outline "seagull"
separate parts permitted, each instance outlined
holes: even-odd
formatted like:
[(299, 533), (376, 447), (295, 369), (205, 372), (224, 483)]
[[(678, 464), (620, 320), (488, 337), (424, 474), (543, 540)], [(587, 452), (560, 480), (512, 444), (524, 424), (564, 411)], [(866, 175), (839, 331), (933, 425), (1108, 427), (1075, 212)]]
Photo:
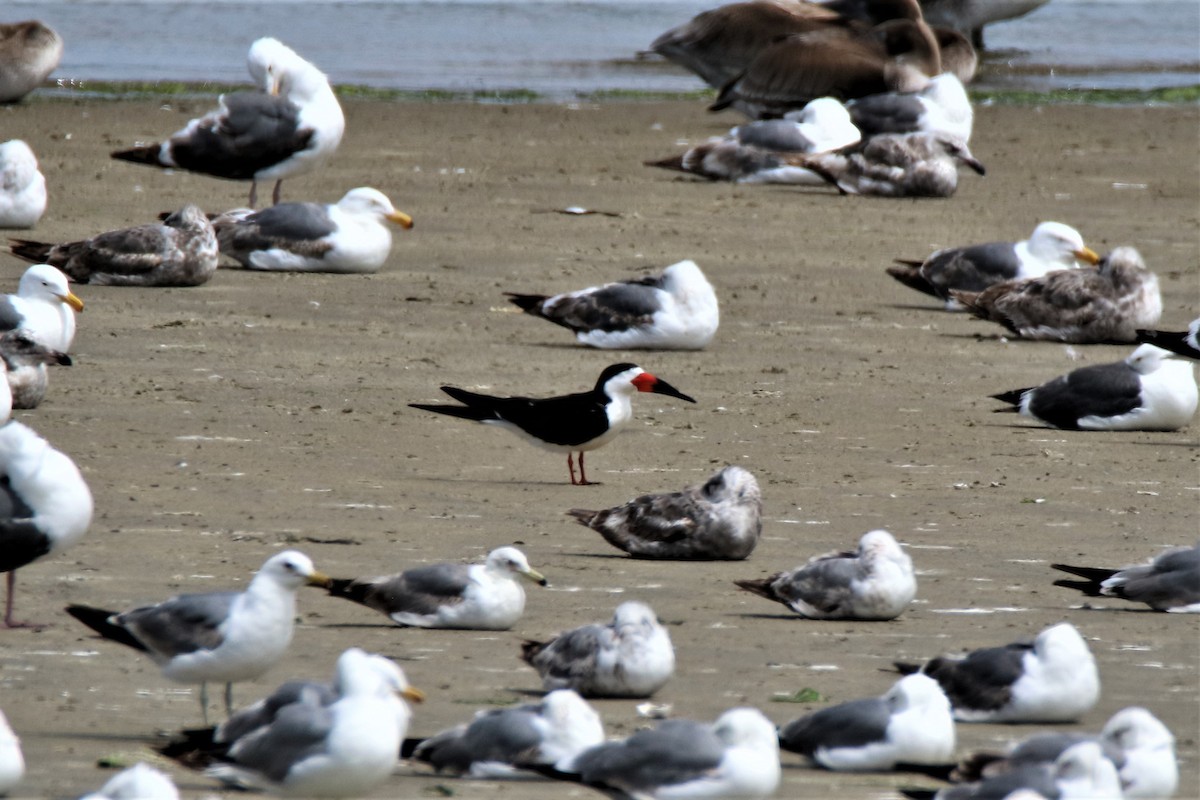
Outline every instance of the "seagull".
[[(89, 488), (73, 461), (28, 427), (17, 421), (9, 421), (0, 428), (0, 571), (8, 573), (4, 626), (9, 628), (42, 626), (15, 621), (13, 616), (16, 570), (44, 557), (58, 553), (76, 543), (88, 529), (93, 516), (93, 500)], [(0, 389), (0, 410), (8, 404), (4, 398), (8, 391), (6, 380)]]
[(383, 265), (390, 253), (392, 242), (391, 232), (384, 222), (389, 221), (409, 230), (414, 224), (409, 214), (396, 210), (387, 196), (371, 187), (359, 187), (348, 192), (335, 204), (303, 203), (282, 203), (257, 212), (250, 209), (236, 209), (217, 216), (213, 221), (221, 253), (235, 260), (248, 269), (345, 273), (374, 273)]
[(484, 563), (471, 565), (443, 563), (409, 569), (396, 575), (359, 579), (332, 579), (327, 590), (332, 596), (345, 598), (381, 612), (401, 626), (486, 630), (508, 630), (520, 619), (525, 607), (525, 594), (519, 582), (522, 577), (543, 586), (547, 584), (546, 579), (530, 566), (525, 555), (515, 547), (501, 547), (490, 552)]
[(19, 738), (12, 729), (5, 715), (0, 711), (0, 795), (7, 795), (9, 791), (19, 784), (25, 773), (25, 764)]
[(860, 129), (854, 125), (846, 105), (831, 96), (813, 99), (801, 109), (785, 113), (782, 118), (752, 121), (732, 128), (727, 137), (740, 143), (775, 151), (814, 153), (827, 152), (855, 144), (863, 138)]
[(45, 347), (33, 339), (28, 331), (21, 329), (0, 332), (0, 360), (4, 362), (6, 380), (11, 394), (11, 408), (28, 409), (36, 408), (44, 398), (48, 384), (47, 365), (54, 364), (65, 366), (73, 365), (69, 355)]
[(101, 285), (134, 286), (196, 286), (207, 282), (218, 268), (218, 244), (212, 225), (200, 207), (189, 204), (160, 222), (106, 232), (89, 239), (59, 244), (20, 239), (10, 239), (10, 252), (19, 258), (36, 263), (48, 263), (58, 268), (74, 282)]
[(507, 293), (509, 301), (531, 315), (542, 318), (573, 331), (579, 343), (603, 349), (665, 349), (698, 350), (708, 345), (716, 333), (719, 323), (718, 301), (714, 289), (695, 262), (686, 259), (665, 268), (661, 275), (608, 284), (553, 296)]
[(1187, 330), (1182, 332), (1151, 330), (1136, 330), (1136, 341), (1155, 345), (1183, 356), (1194, 359), (1200, 359), (1200, 317), (1189, 325)]
[(884, 133), (902, 133), (921, 132), (935, 134), (947, 134), (969, 142), (973, 127), (973, 111), (969, 98), (961, 80), (952, 73), (945, 72), (932, 78), (926, 87), (916, 92), (891, 92), (869, 95), (848, 101), (845, 107), (851, 122), (864, 138)]
[(179, 800), (179, 793), (173, 782), (166, 774), (143, 762), (139, 762), (132, 767), (124, 770), (109, 780), (98, 792), (86, 795), (80, 800)]
[(343, 112), (325, 74), (276, 39), (265, 38), (254, 41), (248, 54), (248, 69), (262, 91), (226, 94), (219, 97), (218, 108), (195, 120), (165, 141), (112, 153), (112, 158), (166, 168), (179, 168), (227, 179), (252, 181), (249, 206), (257, 205), (257, 181), (275, 180), (273, 202), (278, 205), (282, 180), (312, 171), (326, 161), (336, 150), (342, 138), (345, 123)]
[(1172, 431), (1186, 426), (1195, 414), (1200, 399), (1192, 363), (1152, 344), (1142, 344), (1123, 361), (1083, 367), (1036, 387), (1013, 390), (993, 395), (995, 399), (1010, 404), (1007, 408), (997, 409), (997, 413), (1010, 412), (1033, 418), (1053, 427), (1070, 430), (1101, 430)]
[(757, 545), (762, 527), (762, 500), (758, 483), (749, 471), (737, 466), (726, 466), (704, 482), (676, 492), (640, 496), (621, 506), (598, 511), (572, 508), (568, 513), (580, 523), (598, 532), (612, 545), (636, 557), (670, 559), (707, 559), (738, 560), (747, 558)]
[(841, 193), (890, 197), (949, 197), (957, 190), (957, 167), (961, 163), (983, 176), (987, 170), (971, 153), (963, 139), (948, 134), (919, 132), (903, 134), (881, 134), (870, 138), (852, 148), (800, 158), (797, 165), (807, 168), (838, 188)]
[(638, 731), (625, 740), (608, 742), (586, 750), (560, 770), (548, 774), (597, 788), (616, 797), (643, 798), (650, 800), (685, 800), (689, 798), (744, 798), (758, 800), (774, 795), (781, 779), (778, 744), (773, 724), (755, 708), (735, 708), (724, 713), (711, 725), (683, 719), (665, 720), (655, 728)]
[[(978, 783), (956, 785), (936, 791), (923, 789), (918, 790), (902, 789), (900, 793), (909, 798), (931, 798), (935, 800), (1010, 800), (1014, 797), (1042, 797), (1060, 800), (1116, 800), (1123, 797), (1120, 779), (1112, 762), (1103, 755), (1100, 745), (1095, 742), (1082, 742), (1069, 748), (1053, 763), (1031, 765), (995, 776)], [(1018, 795), (1022, 790), (1034, 793)]]
[(290, 643), (294, 627), (296, 591), (305, 584), (327, 586), (330, 578), (315, 570), (312, 561), (304, 554), (290, 549), (274, 555), (265, 562), (243, 593), (234, 591), (179, 595), (157, 604), (117, 613), (82, 605), (69, 605), (65, 611), (104, 637), (145, 652), (161, 667), (164, 676), (173, 681), (201, 684), (200, 701), (206, 725), (208, 701), (207, 682), (224, 682), (226, 712), (232, 714), (232, 683), (252, 679), (266, 672), (282, 657)]
[(47, 198), (45, 178), (39, 169), (36, 157), (26, 142), (14, 139), (0, 144), (0, 228), (31, 228), (40, 220), (46, 208)]
[(1024, 338), (1053, 340), (1074, 343), (1134, 342), (1137, 329), (1153, 328), (1161, 318), (1162, 304), (1157, 277), (1147, 269), (1139, 253), (1133, 247), (1119, 247), (1100, 260), (1098, 269), (1055, 271), (1040, 277), (997, 284), (979, 293), (951, 290), (949, 294), (979, 318), (1000, 323), (1012, 333)]
[(951, 290), (979, 292), (1000, 282), (1041, 277), (1049, 272), (1097, 264), (1101, 257), (1085, 246), (1081, 234), (1075, 229), (1062, 223), (1047, 221), (1039, 223), (1028, 240), (1017, 242), (998, 242), (938, 250), (923, 261), (896, 260), (898, 265), (887, 269), (888, 274), (912, 289), (940, 298), (946, 302), (947, 310), (959, 310), (963, 308), (950, 294)]
[(539, 672), (546, 690), (569, 688), (586, 697), (650, 697), (671, 678), (675, 665), (674, 650), (668, 633), (659, 623), (653, 610), (642, 602), (630, 601), (618, 605), (610, 624), (590, 624), (561, 633), (545, 642), (527, 640), (522, 646), (522, 658)]
[(84, 304), (69, 288), (67, 276), (50, 264), (39, 264), (28, 268), (19, 281), (17, 293), (5, 295), (0, 300), (0, 331), (24, 329), (42, 346), (65, 353), (69, 352), (75, 333), (75, 321), (74, 312), (83, 310)]
[(413, 759), (430, 764), (438, 771), (478, 778), (508, 777), (516, 774), (516, 767), (542, 764), (561, 767), (586, 749), (602, 744), (605, 739), (602, 721), (596, 711), (577, 693), (568, 688), (549, 692), (539, 703), (480, 711), (471, 722), (462, 724), (427, 739), (406, 741), (405, 748), (411, 747)]
[(1144, 604), (1157, 611), (1180, 613), (1200, 613), (1200, 544), (1190, 547), (1177, 547), (1161, 553), (1145, 564), (1116, 569), (1052, 564), (1052, 568), (1077, 576), (1083, 580), (1058, 580), (1055, 585), (1078, 590), (1091, 597), (1107, 596)]
[(962, 656), (937, 657), (921, 665), (896, 662), (897, 669), (906, 674), (919, 671), (938, 681), (950, 699), (956, 720), (964, 722), (1051, 723), (1074, 722), (1091, 709), (1099, 699), (1100, 683), (1094, 657), (1078, 630), (1065, 621), (1039, 632), (1032, 644), (1024, 641), (972, 651)]
[(890, 533), (884, 530), (874, 530), (861, 537), (857, 551), (828, 553), (811, 559), (805, 564), (790, 571), (777, 573), (765, 579), (733, 581), (740, 588), (785, 605), (800, 615), (813, 619), (891, 620), (900, 615), (915, 597), (916, 585), (912, 562)]
[[(634, 364), (620, 363), (605, 368), (592, 391), (542, 399), (522, 397), (498, 397), (475, 393), (449, 386), (442, 386), (441, 390), (464, 405), (408, 404), (414, 408), (494, 425), (508, 429), (532, 444), (557, 452), (568, 452), (567, 461), (572, 485), (590, 485), (585, 472), (584, 453), (608, 443), (632, 420), (631, 398), (637, 391), (666, 395), (694, 403), (694, 399)], [(580, 480), (576, 480), (572, 453), (578, 451), (579, 456)]]
[(59, 63), (63, 52), (63, 40), (55, 31), (40, 21), (30, 20), (0, 25), (0, 103), (16, 102), (42, 84)]
[(298, 703), (282, 708), (272, 723), (235, 741), (219, 763), (207, 768), (206, 773), (229, 784), (266, 790), (285, 796), (320, 797), (361, 797), (385, 782), (394, 770), (412, 713), (403, 699), (422, 702), (424, 694), (410, 686), (402, 669), (390, 661), (352, 647), (339, 656), (335, 681), (338, 699), (327, 707)]
[(902, 677), (884, 696), (851, 701), (819, 710), (786, 724), (779, 731), (780, 746), (785, 750), (802, 754), (824, 768), (837, 771), (889, 771), (905, 764), (942, 764), (953, 756), (955, 745), (955, 726), (949, 701), (938, 682), (920, 673)]

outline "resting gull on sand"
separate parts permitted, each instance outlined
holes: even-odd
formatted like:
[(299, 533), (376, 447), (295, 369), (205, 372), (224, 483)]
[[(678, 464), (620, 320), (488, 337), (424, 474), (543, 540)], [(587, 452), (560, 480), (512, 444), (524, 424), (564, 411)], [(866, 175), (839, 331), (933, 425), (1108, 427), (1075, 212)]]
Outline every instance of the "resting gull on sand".
[(1123, 797), (1120, 779), (1112, 762), (1104, 756), (1100, 745), (1095, 742), (1082, 742), (1067, 749), (1052, 763), (1031, 764), (985, 779), (978, 783), (956, 785), (939, 790), (925, 789), (900, 789), (902, 796), (916, 800), (1010, 800), (1015, 797), (1050, 798), (1057, 800), (1117, 800)]
[(19, 738), (12, 729), (5, 715), (0, 711), (0, 795), (6, 795), (12, 789), (20, 783), (25, 773), (25, 764)]
[(774, 151), (816, 153), (838, 149), (860, 142), (862, 134), (852, 121), (846, 106), (832, 96), (813, 99), (801, 109), (789, 112), (779, 119), (751, 121), (732, 128), (727, 137), (740, 143)]
[(29, 20), (14, 23), (0, 24), (0, 103), (11, 103), (19, 100), (42, 84), (59, 64), (63, 51), (63, 40), (55, 31), (40, 21)]
[(50, 264), (40, 264), (29, 267), (19, 280), (17, 293), (0, 297), (0, 331), (24, 330), (43, 346), (64, 353), (69, 352), (75, 333), (75, 311), (83, 311), (84, 303), (70, 289), (67, 276)]
[(948, 134), (919, 133), (881, 134), (866, 140), (854, 148), (802, 157), (797, 164), (814, 172), (842, 193), (892, 197), (950, 197), (956, 190), (960, 163), (983, 176), (987, 169), (972, 155), (964, 140)]
[(539, 672), (546, 690), (570, 688), (587, 697), (650, 697), (673, 676), (675, 664), (674, 650), (668, 632), (659, 623), (653, 610), (642, 602), (630, 601), (618, 606), (610, 623), (585, 625), (559, 634), (545, 642), (527, 640), (522, 646), (522, 658)]
[(937, 134), (942, 133), (957, 137), (967, 143), (970, 139), (973, 127), (973, 109), (962, 82), (953, 74), (943, 73), (932, 78), (926, 87), (916, 92), (890, 92), (866, 96), (848, 101), (845, 106), (850, 120), (864, 138), (884, 133), (900, 133), (921, 132)]
[(952, 758), (955, 746), (955, 725), (949, 701), (939, 684), (927, 676), (916, 674), (903, 677), (883, 696), (850, 701), (816, 711), (782, 726), (779, 732), (780, 746), (785, 750), (802, 754), (824, 768), (837, 771), (889, 771), (906, 764), (941, 764)]
[(309, 172), (321, 165), (338, 149), (345, 125), (343, 112), (325, 74), (276, 39), (265, 38), (254, 41), (248, 54), (248, 69), (261, 90), (221, 95), (218, 108), (193, 121), (166, 141), (112, 153), (112, 158), (166, 168), (178, 168), (226, 179), (252, 181), (248, 205), (256, 206), (258, 181), (274, 180), (273, 203), (279, 203), (281, 180)]
[(1055, 585), (1078, 590), (1091, 597), (1112, 597), (1148, 605), (1154, 610), (1178, 613), (1200, 613), (1200, 544), (1190, 547), (1172, 548), (1156, 556), (1146, 564), (1129, 566), (1120, 569), (1051, 564), (1053, 568), (1074, 575), (1084, 580), (1059, 579)]
[(1039, 223), (1028, 240), (1016, 242), (997, 242), (938, 250), (922, 261), (897, 259), (897, 266), (887, 268), (887, 273), (908, 287), (944, 300), (948, 310), (959, 310), (963, 307), (949, 295), (951, 290), (979, 292), (993, 285), (1006, 281), (1040, 277), (1052, 271), (1082, 267), (1083, 263), (1095, 265), (1101, 258), (1085, 245), (1080, 233), (1069, 225), (1048, 221)]
[(1162, 348), (1192, 359), (1200, 359), (1200, 317), (1191, 322), (1186, 331), (1136, 330), (1136, 340), (1140, 343), (1152, 344)]
[(330, 594), (364, 605), (384, 614), (401, 626), (486, 630), (509, 630), (523, 615), (526, 597), (519, 580), (523, 578), (545, 587), (547, 580), (530, 566), (525, 555), (515, 547), (501, 547), (490, 552), (483, 563), (471, 565), (444, 563), (413, 568), (395, 575), (354, 579), (331, 579), (328, 588)]
[(28, 144), (21, 140), (14, 139), (0, 144), (0, 228), (31, 228), (38, 222), (46, 209), (47, 197), (45, 178), (39, 169), (37, 159)]
[(213, 222), (221, 252), (249, 269), (343, 273), (374, 273), (385, 263), (391, 251), (392, 234), (385, 222), (392, 222), (408, 230), (414, 224), (409, 214), (396, 210), (388, 197), (374, 188), (360, 187), (351, 190), (335, 204), (303, 203), (282, 203), (257, 212), (250, 209), (236, 209), (214, 217)]
[(542, 318), (573, 331), (579, 343), (603, 349), (702, 349), (710, 343), (719, 326), (719, 307), (714, 289), (695, 262), (686, 259), (665, 268), (661, 275), (607, 284), (552, 296), (508, 292), (509, 301), (531, 315)]
[[(0, 428), (0, 563), (0, 571), (8, 572), (4, 627), (41, 627), (35, 624), (18, 622), (13, 619), (16, 570), (44, 557), (60, 552), (77, 542), (89, 528), (93, 512), (93, 499), (87, 484), (72, 459), (54, 448), (33, 430), (17, 421), (9, 421)], [(5, 421), (9, 413), (7, 381), (0, 383), (0, 410)]]
[(28, 331), (21, 329), (0, 332), (0, 359), (4, 362), (6, 379), (12, 398), (11, 404), (14, 409), (35, 409), (44, 398), (48, 383), (47, 365), (71, 366), (72, 360), (68, 355), (45, 347), (36, 341)]
[(750, 472), (738, 466), (726, 466), (703, 483), (675, 492), (640, 496), (623, 505), (603, 510), (572, 509), (568, 513), (580, 523), (598, 532), (612, 545), (637, 557), (667, 559), (707, 559), (740, 560), (748, 557), (757, 545), (762, 527), (762, 499), (758, 483)]
[(164, 676), (173, 681), (201, 684), (200, 701), (206, 724), (208, 703), (207, 683), (213, 681), (226, 683), (225, 700), (227, 714), (233, 714), (232, 683), (262, 676), (282, 657), (291, 642), (296, 614), (295, 594), (303, 585), (327, 585), (329, 578), (316, 570), (308, 556), (290, 549), (274, 555), (265, 562), (243, 593), (233, 591), (178, 595), (160, 603), (119, 613), (82, 605), (67, 606), (67, 612), (102, 636), (144, 652), (160, 666)]
[(884, 530), (874, 530), (862, 536), (857, 551), (828, 553), (811, 559), (805, 564), (792, 570), (774, 574), (766, 579), (733, 581), (740, 588), (784, 605), (803, 616), (814, 619), (890, 620), (900, 615), (915, 597), (916, 585), (912, 562), (890, 533)]
[(1192, 363), (1154, 345), (1143, 344), (1121, 362), (1082, 367), (1039, 386), (1008, 391), (991, 396), (1011, 406), (996, 411), (1018, 413), (1057, 428), (1071, 430), (1091, 430), (1172, 431), (1186, 426), (1194, 416), (1200, 399)]
[(471, 721), (424, 739), (406, 740), (402, 756), (432, 765), (437, 771), (480, 778), (513, 776), (517, 767), (541, 764), (561, 767), (581, 752), (604, 742), (603, 724), (597, 712), (577, 693), (567, 688), (548, 693), (539, 703), (479, 711)]
[(999, 323), (1012, 333), (1024, 338), (1054, 340), (1073, 343), (1134, 342), (1137, 337), (1136, 330), (1156, 327), (1163, 311), (1157, 276), (1148, 270), (1139, 253), (1133, 247), (1119, 247), (1100, 260), (1098, 269), (1061, 270), (1036, 278), (999, 283), (979, 293), (951, 290), (950, 295), (979, 318)]
[(10, 238), (10, 253), (29, 262), (48, 263), (58, 268), (75, 282), (99, 285), (134, 286), (196, 286), (207, 282), (218, 268), (218, 245), (212, 224), (198, 206), (189, 204), (160, 222), (106, 232), (85, 240), (57, 244)]
[(904, 674), (921, 672), (939, 681), (951, 702), (955, 719), (962, 722), (1057, 723), (1077, 721), (1095, 705), (1100, 695), (1100, 683), (1095, 660), (1084, 639), (1072, 624), (1065, 622), (1043, 629), (1032, 643), (1021, 641), (998, 647), (978, 649), (961, 656), (936, 657), (922, 665), (896, 662), (896, 667)]
[(180, 794), (168, 775), (141, 761), (133, 766), (119, 773), (108, 781), (98, 792), (86, 795), (79, 800), (178, 800)]

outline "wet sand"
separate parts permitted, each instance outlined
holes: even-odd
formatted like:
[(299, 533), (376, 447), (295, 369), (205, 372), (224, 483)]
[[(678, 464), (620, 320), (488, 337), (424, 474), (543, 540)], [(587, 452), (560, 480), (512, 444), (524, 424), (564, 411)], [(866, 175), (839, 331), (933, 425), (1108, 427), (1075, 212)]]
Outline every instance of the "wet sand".
[[(377, 575), (432, 561), (473, 560), (500, 544), (518, 543), (553, 585), (530, 588), (526, 616), (507, 633), (400, 630), (372, 612), (310, 589), (300, 597), (301, 622), (287, 660), (235, 694), (244, 705), (290, 677), (327, 677), (340, 650), (353, 644), (397, 658), (430, 699), (416, 711), (411, 734), (429, 735), (489, 704), (527, 699), (540, 683), (517, 657), (520, 641), (606, 617), (622, 599), (646, 600), (670, 625), (680, 668), (656, 699), (679, 715), (709, 720), (732, 705), (755, 705), (780, 724), (818, 706), (886, 691), (889, 663), (1017, 640), (1065, 618), (1082, 629), (1099, 662), (1104, 695), (1080, 727), (1096, 731), (1115, 710), (1137, 703), (1152, 709), (1178, 736), (1182, 798), (1199, 797), (1200, 635), (1195, 617), (1146, 613), (1109, 600), (1084, 609), (1075, 593), (1054, 587), (1049, 561), (1120, 566), (1197, 538), (1198, 422), (1177, 433), (1063, 433), (993, 412), (989, 393), (1040, 383), (1075, 366), (1121, 359), (1130, 348), (1004, 341), (995, 326), (949, 313), (882, 273), (893, 257), (922, 257), (940, 246), (1025, 237), (1042, 218), (1075, 224), (1096, 251), (1133, 243), (1162, 279), (1165, 327), (1183, 328), (1200, 306), (1200, 170), (1196, 108), (980, 108), (973, 147), (989, 176), (963, 175), (956, 198), (931, 202), (841, 197), (829, 191), (700, 183), (640, 165), (735, 124), (687, 102), (569, 107), (350, 103), (342, 150), (322, 172), (284, 183), (284, 199), (334, 201), (352, 186), (374, 184), (417, 220), (377, 276), (276, 275), (224, 269), (204, 288), (144, 290), (84, 286), (75, 367), (56, 370), (43, 407), (17, 414), (78, 462), (96, 495), (97, 519), (81, 544), (18, 573), (17, 616), (51, 623), (44, 632), (3, 631), (1, 706), (22, 738), (30, 772), (15, 796), (78, 796), (108, 779), (97, 759), (137, 760), (158, 732), (199, 725), (195, 689), (166, 682), (147, 658), (91, 636), (60, 610), (71, 601), (121, 609), (179, 593), (241, 586), (270, 553), (298, 546), (334, 576)], [(214, 211), (244, 204), (248, 186), (112, 162), (107, 151), (172, 132), (209, 103), (206, 101), (40, 101), (0, 110), (6, 136), (30, 140), (50, 181), (51, 210), (29, 238), (59, 241), (143, 221), (192, 201)], [(653, 271), (693, 257), (717, 287), (724, 319), (714, 344), (703, 353), (607, 353), (575, 347), (566, 331), (510, 310), (502, 291), (555, 292)], [(588, 459), (595, 487), (570, 487), (562, 457), (531, 448), (507, 433), (410, 410), (407, 403), (437, 401), (441, 383), (532, 397), (587, 389), (605, 365), (631, 359), (698, 399), (694, 406), (651, 395), (637, 398), (632, 429)], [(763, 487), (766, 521), (760, 546), (747, 562), (690, 564), (629, 560), (562, 513), (695, 483), (726, 462), (751, 468)], [(808, 622), (732, 586), (851, 544), (874, 527), (886, 527), (907, 545), (919, 571), (919, 600), (894, 623)], [(599, 796), (548, 782), (459, 782), (405, 766), (374, 798), (457, 797), (559, 798)], [(780, 798), (876, 798), (920, 778), (821, 773), (787, 753)], [(960, 725), (960, 753), (1030, 734), (1032, 726)], [(611, 736), (641, 725), (631, 701), (597, 702)], [(169, 766), (188, 798), (213, 795), (215, 782)], [(827, 700), (806, 706), (772, 701), (808, 686)], [(0, 276), (11, 289), (25, 266), (6, 256)], [(620, 215), (564, 216), (548, 210), (579, 205)]]

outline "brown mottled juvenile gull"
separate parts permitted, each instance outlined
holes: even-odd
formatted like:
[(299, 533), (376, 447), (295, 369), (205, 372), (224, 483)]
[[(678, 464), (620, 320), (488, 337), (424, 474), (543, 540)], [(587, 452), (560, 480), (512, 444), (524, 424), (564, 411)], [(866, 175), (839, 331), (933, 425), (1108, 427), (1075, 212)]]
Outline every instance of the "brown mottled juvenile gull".
[(55, 31), (40, 21), (29, 20), (15, 23), (0, 24), (0, 103), (9, 103), (17, 101), (38, 87), (59, 64), (63, 50), (63, 40)]
[(0, 228), (31, 228), (38, 222), (46, 209), (47, 197), (45, 178), (39, 169), (36, 157), (27, 143), (21, 140), (15, 139), (0, 144)]
[(1152, 344), (1191, 359), (1200, 359), (1200, 317), (1191, 322), (1186, 331), (1138, 330), (1136, 334), (1138, 342)]
[(199, 206), (188, 204), (161, 222), (110, 231), (85, 240), (56, 244), (20, 239), (9, 239), (12, 254), (27, 261), (48, 263), (60, 269), (74, 281), (99, 285), (130, 286), (196, 286), (207, 282), (218, 268), (218, 244), (212, 225)]
[(1078, 590), (1091, 597), (1112, 597), (1148, 605), (1154, 610), (1177, 613), (1200, 613), (1200, 544), (1190, 547), (1172, 548), (1156, 556), (1149, 563), (1116, 569), (1052, 564), (1053, 568), (1076, 576), (1082, 580), (1058, 580), (1055, 585)]
[(27, 269), (20, 279), (17, 292), (0, 297), (0, 331), (22, 329), (31, 335), (34, 340), (45, 347), (65, 353), (69, 352), (76, 329), (74, 312), (83, 310), (84, 304), (70, 289), (67, 276), (54, 266), (47, 264), (37, 264)]
[(1024, 338), (1054, 340), (1073, 343), (1135, 342), (1138, 329), (1154, 328), (1161, 316), (1162, 304), (1157, 276), (1146, 267), (1139, 253), (1133, 247), (1119, 247), (1105, 256), (1097, 269), (1055, 271), (1038, 278), (1000, 283), (978, 293), (951, 290), (950, 294), (979, 318), (999, 323), (1013, 333)]
[(897, 266), (887, 268), (887, 273), (906, 286), (944, 300), (948, 310), (962, 309), (961, 305), (949, 295), (951, 290), (979, 292), (1000, 282), (1038, 277), (1052, 271), (1077, 268), (1087, 264), (1097, 264), (1101, 257), (1085, 246), (1081, 234), (1075, 229), (1060, 222), (1040, 222), (1028, 240), (1016, 242), (996, 242), (937, 250), (923, 261), (897, 259)]
[(668, 559), (712, 559), (739, 560), (748, 557), (758, 543), (762, 525), (762, 500), (758, 483), (750, 472), (738, 466), (726, 466), (706, 481), (677, 492), (641, 496), (623, 505), (601, 511), (574, 509), (567, 512), (580, 523), (600, 533), (611, 544), (637, 557)]
[(765, 579), (733, 581), (740, 588), (784, 605), (802, 616), (814, 619), (890, 620), (900, 615), (915, 597), (916, 585), (912, 561), (888, 531), (876, 530), (863, 535), (856, 551), (830, 553), (812, 558), (806, 564), (789, 571), (777, 573)]
[(72, 360), (67, 354), (46, 347), (36, 341), (27, 330), (16, 329), (0, 333), (0, 356), (6, 368), (7, 383), (12, 395), (12, 407), (18, 409), (35, 409), (44, 398), (48, 383), (47, 365), (71, 366)]
[(856, 194), (892, 197), (949, 197), (956, 191), (959, 164), (966, 165), (982, 176), (986, 169), (972, 154), (963, 140), (952, 135), (917, 132), (905, 134), (879, 134), (851, 149), (807, 156), (798, 160), (799, 165), (813, 171), (844, 194)]

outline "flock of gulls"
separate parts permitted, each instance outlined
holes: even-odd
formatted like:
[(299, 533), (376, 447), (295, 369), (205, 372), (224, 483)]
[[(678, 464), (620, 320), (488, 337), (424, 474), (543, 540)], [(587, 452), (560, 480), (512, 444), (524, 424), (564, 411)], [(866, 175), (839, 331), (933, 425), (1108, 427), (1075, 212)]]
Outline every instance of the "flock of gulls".
[[(312, 585), (411, 627), (505, 631), (517, 625), (526, 607), (522, 581), (545, 586), (548, 580), (515, 547), (499, 547), (478, 564), (434, 564), (383, 576), (332, 578), (294, 549), (270, 557), (243, 591), (184, 594), (124, 612), (76, 604), (65, 611), (102, 637), (144, 653), (169, 680), (198, 686), (204, 728), (179, 732), (160, 752), (227, 785), (294, 796), (353, 797), (391, 780), (400, 758), (463, 777), (544, 776), (627, 798), (765, 798), (777, 792), (783, 750), (831, 771), (908, 771), (948, 781), (941, 790), (902, 789), (905, 796), (943, 798), (1167, 798), (1179, 783), (1172, 733), (1146, 708), (1122, 709), (1097, 733), (1034, 733), (1002, 751), (956, 759), (956, 726), (973, 722), (1074, 723), (1094, 707), (1102, 691), (1095, 660), (1079, 629), (1064, 621), (1025, 639), (915, 664), (896, 663), (896, 682), (885, 694), (825, 707), (778, 727), (756, 708), (733, 708), (711, 723), (669, 718), (620, 740), (609, 740), (591, 698), (650, 698), (675, 675), (675, 648), (652, 608), (637, 600), (619, 604), (612, 617), (520, 647), (547, 692), (538, 703), (486, 710), (446, 731), (412, 738), (410, 703), (425, 699), (393, 661), (352, 647), (340, 655), (331, 682), (293, 681), (237, 711), (232, 685), (266, 674), (290, 647), (299, 590)], [(278, 40), (256, 40), (247, 58), (255, 89), (223, 95), (216, 108), (161, 141), (113, 152), (117, 160), (252, 182), (247, 207), (210, 214), (192, 204), (146, 224), (59, 243), (11, 238), (7, 251), (34, 264), (0, 303), (0, 473), (0, 569), (8, 573), (4, 626), (21, 627), (14, 615), (15, 571), (78, 542), (92, 521), (92, 497), (74, 462), (9, 413), (36, 406), (47, 390), (47, 365), (67, 365), (81, 302), (70, 282), (138, 286), (195, 286), (210, 280), (222, 255), (251, 270), (373, 272), (385, 262), (392, 242), (387, 222), (410, 228), (413, 220), (372, 187), (353, 188), (337, 203), (281, 202), (281, 181), (317, 168), (337, 150), (346, 122), (326, 75)], [(848, 194), (950, 196), (961, 164), (984, 173), (968, 146), (973, 118), (967, 91), (987, 17), (971, 16), (975, 4), (928, 1), (926, 8), (955, 27), (931, 27), (916, 0), (752, 0), (714, 8), (658, 37), (651, 50), (693, 71), (719, 91), (713, 109), (734, 108), (751, 118), (728, 133), (654, 165), (741, 183), (831, 184)], [(889, 275), (946, 306), (1001, 324), (1013, 337), (1080, 343), (1142, 343), (1124, 361), (1082, 368), (1041, 385), (995, 394), (1009, 410), (1067, 430), (1175, 430), (1188, 424), (1197, 408), (1198, 319), (1187, 331), (1156, 331), (1162, 307), (1157, 280), (1131, 246), (1100, 256), (1069, 225), (1047, 221), (1025, 240), (954, 247), (888, 269)], [(579, 343), (600, 349), (702, 349), (720, 324), (716, 293), (695, 262), (682, 261), (653, 276), (555, 295), (508, 293), (519, 309), (570, 330)], [(631, 556), (667, 560), (743, 560), (753, 553), (762, 529), (762, 490), (749, 470), (728, 465), (700, 484), (603, 509), (571, 509), (570, 516)], [(611, 441), (633, 418), (632, 398), (645, 392), (694, 403), (691, 397), (635, 364), (618, 362), (603, 371), (590, 391), (544, 398), (491, 396), (448, 385), (441, 390), (456, 403), (412, 403), (416, 409), (509, 430), (535, 446), (566, 455), (571, 484), (586, 485), (585, 454)], [(808, 619), (891, 620), (903, 614), (918, 592), (913, 561), (888, 530), (872, 530), (850, 551), (816, 555), (796, 568), (735, 585)], [(1147, 564), (1118, 568), (1055, 564), (1061, 587), (1166, 612), (1200, 613), (1200, 544), (1158, 553)], [(0, 228), (32, 228), (47, 205), (45, 182), (27, 143), (0, 145)], [(22, 71), (0, 72), (0, 99), (18, 99), (13, 76), (40, 83), (58, 61), (62, 40), (38, 22), (4, 26), (0, 56), (29, 43)], [(92, 798), (178, 798), (168, 777), (141, 763), (115, 777)], [(0, 793), (18, 784), (24, 771), (18, 739), (0, 715)], [(208, 684), (224, 684), (225, 722), (209, 727)], [(272, 206), (256, 211), (258, 182), (274, 181)], [(997, 17), (1035, 7), (1036, 2), (994, 3)]]

